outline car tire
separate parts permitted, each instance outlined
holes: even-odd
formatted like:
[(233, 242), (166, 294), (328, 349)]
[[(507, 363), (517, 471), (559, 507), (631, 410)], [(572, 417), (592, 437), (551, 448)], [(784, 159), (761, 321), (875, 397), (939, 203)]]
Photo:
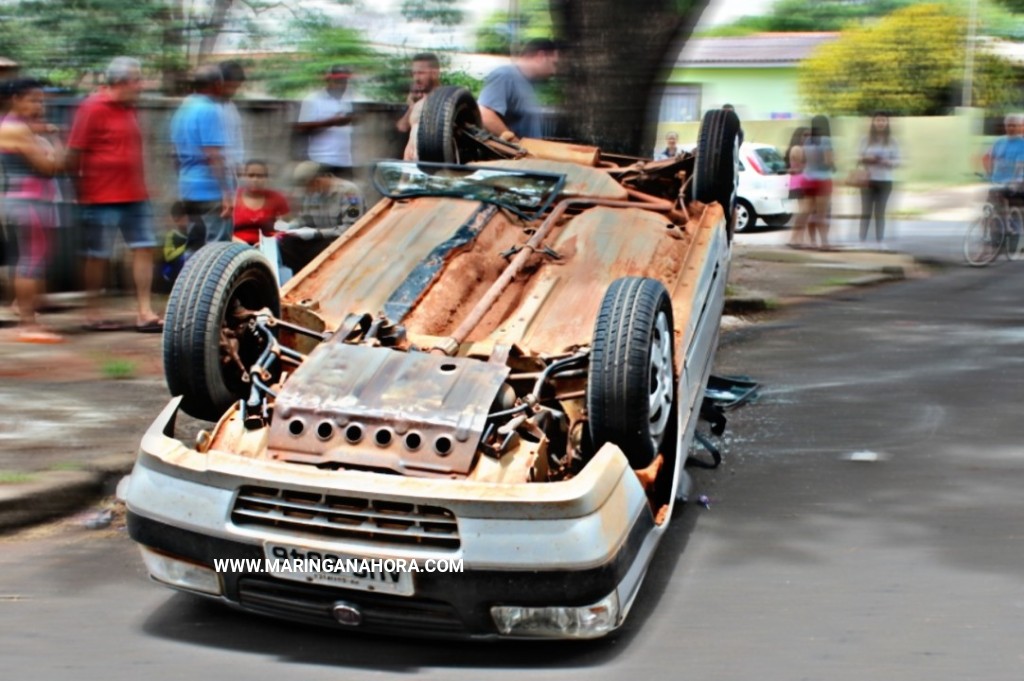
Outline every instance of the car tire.
[[(171, 394), (182, 396), (181, 408), (193, 417), (217, 421), (234, 401), (248, 396), (251, 385), (243, 380), (242, 373), (235, 364), (225, 361), (221, 346), (221, 329), (235, 300), (251, 311), (268, 307), (275, 316), (281, 311), (278, 285), (270, 265), (256, 249), (241, 243), (213, 243), (200, 249), (190, 258), (173, 287), (166, 310), (163, 340), (163, 356), (166, 381)], [(254, 337), (251, 343), (242, 343), (239, 352), (246, 367), (251, 366), (263, 348), (261, 339)]]
[(735, 215), (735, 232), (739, 233), (751, 230), (755, 227), (758, 217), (757, 213), (751, 204), (744, 199), (739, 198), (736, 202)]
[(702, 203), (718, 202), (725, 212), (730, 239), (734, 228), (734, 211), (739, 178), (738, 163), (740, 142), (740, 123), (736, 112), (718, 109), (705, 112), (700, 129), (696, 154), (693, 187), (693, 198)]
[(615, 279), (604, 295), (593, 333), (586, 398), (590, 436), (595, 452), (608, 442), (618, 445), (633, 468), (645, 468), (659, 452), (674, 415), (675, 381), (673, 358), (674, 337), (671, 301), (663, 284), (655, 279), (636, 277)]
[(467, 126), (482, 127), (480, 110), (472, 94), (465, 88), (454, 86), (441, 86), (430, 93), (423, 107), (419, 123), (417, 137), (417, 152), (419, 160), (428, 162), (449, 163), (464, 163), (476, 159), (470, 158), (472, 147), (465, 144), (462, 132)]
[(762, 216), (762, 218), (768, 226), (777, 228), (786, 227), (792, 218), (792, 214), (777, 214), (779, 215)]

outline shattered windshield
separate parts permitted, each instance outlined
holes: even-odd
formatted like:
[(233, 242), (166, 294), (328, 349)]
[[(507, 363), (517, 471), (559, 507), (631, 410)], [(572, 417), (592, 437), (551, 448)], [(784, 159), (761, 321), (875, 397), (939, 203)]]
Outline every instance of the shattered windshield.
[(564, 175), (494, 167), (470, 167), (406, 161), (383, 161), (376, 164), (373, 179), (378, 192), (390, 198), (406, 198), (420, 196), (439, 196), (456, 197), (499, 205), (527, 218), (535, 217), (545, 210), (561, 190), (565, 180)]

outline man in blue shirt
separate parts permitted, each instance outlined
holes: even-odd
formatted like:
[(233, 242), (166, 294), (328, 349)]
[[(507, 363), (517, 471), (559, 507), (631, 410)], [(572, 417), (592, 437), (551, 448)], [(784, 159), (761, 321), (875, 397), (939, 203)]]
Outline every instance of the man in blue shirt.
[(1024, 180), (1021, 174), (1024, 162), (1024, 139), (1021, 135), (1024, 130), (1024, 121), (1019, 114), (1009, 114), (1004, 120), (1006, 135), (997, 140), (984, 160), (985, 169), (992, 183), (996, 185), (1006, 185)]
[(552, 40), (537, 39), (527, 42), (515, 63), (497, 68), (486, 77), (478, 100), (483, 125), (489, 132), (504, 139), (513, 141), (518, 138), (539, 138), (543, 137), (541, 110), (532, 83), (548, 79), (556, 73), (559, 55), (557, 46)]
[(205, 226), (207, 243), (215, 241), (230, 241), (232, 237), (233, 192), (231, 179), (225, 159), (225, 149), (228, 143), (220, 102), (224, 81), (218, 67), (210, 65), (198, 68), (194, 76), (194, 94), (187, 97), (174, 115), (171, 122), (171, 140), (174, 146), (178, 172), (179, 194), (192, 221)]

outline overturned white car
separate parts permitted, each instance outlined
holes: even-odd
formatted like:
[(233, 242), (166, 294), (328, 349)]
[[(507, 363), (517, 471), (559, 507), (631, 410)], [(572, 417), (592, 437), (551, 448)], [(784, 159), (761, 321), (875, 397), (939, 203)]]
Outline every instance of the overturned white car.
[[(656, 163), (606, 156), (592, 147), (528, 140), (513, 146), (484, 134), (466, 91), (443, 87), (428, 100), (420, 133), (420, 157), (441, 163), (381, 162), (374, 173), (384, 199), (280, 291), (259, 253), (239, 245), (208, 246), (192, 258), (173, 291), (165, 331), (165, 366), (173, 398), (145, 435), (127, 490), (128, 527), (156, 581), (258, 613), (342, 628), (464, 637), (600, 637), (618, 628), (626, 618), (686, 477), (684, 467), (716, 346), (730, 254), (729, 214), (735, 201), (738, 122), (732, 112), (709, 112), (697, 155)], [(178, 409), (217, 423), (190, 444), (174, 437)]]

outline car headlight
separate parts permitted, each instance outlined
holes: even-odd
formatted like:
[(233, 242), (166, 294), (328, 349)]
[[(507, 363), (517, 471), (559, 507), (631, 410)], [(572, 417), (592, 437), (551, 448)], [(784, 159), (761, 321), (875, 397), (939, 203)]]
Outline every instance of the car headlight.
[(613, 592), (608, 596), (590, 606), (569, 607), (565, 606), (533, 607), (504, 605), (491, 607), (492, 617), (500, 633), (506, 635), (535, 637), (596, 638), (607, 634), (616, 628), (619, 615), (619, 605), (617, 593)]
[(156, 552), (144, 546), (140, 546), (141, 553), (148, 572), (154, 579), (169, 585), (189, 590), (220, 596), (222, 592), (219, 578), (216, 572), (212, 569)]

